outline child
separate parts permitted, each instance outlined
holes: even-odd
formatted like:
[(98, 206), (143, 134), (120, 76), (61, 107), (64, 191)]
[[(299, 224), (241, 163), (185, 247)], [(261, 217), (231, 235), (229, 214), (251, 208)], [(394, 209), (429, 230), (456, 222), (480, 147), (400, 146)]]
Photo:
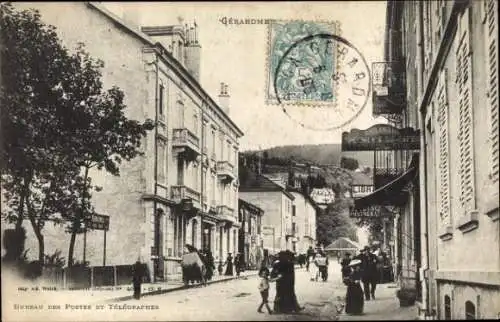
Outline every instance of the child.
[(219, 276), (220, 275), (224, 274), (223, 273), (223, 266), (222, 262), (219, 262), (218, 269)]
[(269, 279), (269, 275), (270, 273), (267, 267), (266, 268), (265, 266), (260, 269), (259, 273), (260, 281), (258, 288), (261, 294), (262, 300), (261, 304), (259, 306), (257, 311), (262, 314), (262, 307), (265, 305), (269, 314), (273, 314), (268, 304), (269, 290), (269, 282), (273, 282), (280, 278), (279, 274), (275, 279)]

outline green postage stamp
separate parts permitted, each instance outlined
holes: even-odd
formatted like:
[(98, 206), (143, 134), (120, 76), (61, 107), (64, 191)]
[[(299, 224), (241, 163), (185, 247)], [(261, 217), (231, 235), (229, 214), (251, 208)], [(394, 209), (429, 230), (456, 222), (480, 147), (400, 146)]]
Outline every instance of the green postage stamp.
[(268, 25), (267, 77), (266, 96), (268, 104), (279, 104), (334, 105), (336, 98), (336, 89), (332, 76), (335, 72), (339, 64), (335, 41), (330, 39), (311, 39), (311, 41), (301, 41), (308, 37), (320, 34), (331, 34), (338, 35), (340, 31), (340, 22), (285, 21), (277, 20)]

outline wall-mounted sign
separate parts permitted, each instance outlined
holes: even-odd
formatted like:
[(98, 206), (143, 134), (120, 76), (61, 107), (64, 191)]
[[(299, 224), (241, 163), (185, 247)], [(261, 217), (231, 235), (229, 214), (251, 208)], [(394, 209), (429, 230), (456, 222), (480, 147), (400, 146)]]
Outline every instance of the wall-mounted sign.
[(407, 128), (399, 129), (390, 125), (384, 124), (377, 124), (365, 130), (353, 129), (349, 132), (342, 132), (342, 151), (363, 151), (386, 150), (420, 150), (420, 131), (412, 128)]
[(373, 115), (375, 116), (391, 114), (400, 114), (405, 107), (406, 103), (405, 66), (400, 62), (376, 62), (372, 64), (372, 78), (373, 84), (372, 107)]
[(370, 206), (358, 209), (354, 207), (350, 209), (350, 217), (355, 218), (374, 218), (387, 217), (391, 216), (391, 213), (382, 210), (382, 206), (376, 205), (372, 205), (374, 206)]

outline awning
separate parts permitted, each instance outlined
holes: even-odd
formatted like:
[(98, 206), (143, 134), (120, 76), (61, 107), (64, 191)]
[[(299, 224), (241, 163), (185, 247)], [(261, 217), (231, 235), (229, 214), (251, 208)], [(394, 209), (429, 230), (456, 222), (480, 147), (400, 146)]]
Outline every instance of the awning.
[(354, 200), (354, 208), (359, 209), (375, 205), (387, 205), (402, 206), (407, 203), (406, 193), (403, 188), (411, 181), (413, 180), (418, 172), (418, 153), (415, 153), (412, 158), (410, 165), (406, 171), (399, 177), (368, 195)]

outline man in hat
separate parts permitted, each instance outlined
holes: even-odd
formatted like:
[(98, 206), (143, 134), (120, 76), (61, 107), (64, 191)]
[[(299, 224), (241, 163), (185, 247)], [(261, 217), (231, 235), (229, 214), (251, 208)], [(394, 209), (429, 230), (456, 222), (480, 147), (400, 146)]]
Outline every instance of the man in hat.
[(377, 260), (376, 256), (371, 253), (369, 246), (365, 246), (361, 251), (361, 253), (355, 258), (361, 260), (361, 273), (363, 285), (363, 288), (365, 296), (365, 300), (370, 300), (371, 295), (371, 299), (375, 299), (375, 292), (377, 281)]

